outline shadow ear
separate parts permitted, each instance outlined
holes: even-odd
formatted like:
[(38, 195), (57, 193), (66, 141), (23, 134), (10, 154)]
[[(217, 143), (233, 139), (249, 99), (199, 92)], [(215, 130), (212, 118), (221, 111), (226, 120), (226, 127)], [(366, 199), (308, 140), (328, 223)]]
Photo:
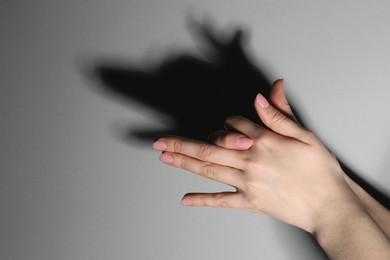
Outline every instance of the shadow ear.
[(248, 40), (248, 32), (247, 32), (242, 29), (237, 29), (233, 35), (231, 41), (231, 45), (236, 46), (240, 48), (242, 48), (242, 44)]

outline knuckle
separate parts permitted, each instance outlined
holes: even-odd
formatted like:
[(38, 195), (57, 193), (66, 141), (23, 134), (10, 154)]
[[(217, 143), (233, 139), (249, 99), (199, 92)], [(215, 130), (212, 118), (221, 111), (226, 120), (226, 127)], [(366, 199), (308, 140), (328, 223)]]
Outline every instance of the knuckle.
[(181, 156), (178, 161), (178, 166), (183, 169), (187, 168), (186, 167), (186, 158), (183, 156)]
[[(275, 145), (275, 141), (274, 134), (273, 132), (266, 130), (268, 131), (264, 131), (261, 137), (256, 140), (257, 146), (261, 148), (261, 150), (272, 150)], [(258, 160), (258, 156), (254, 158), (249, 156), (248, 160), (250, 160), (250, 162), (256, 165)]]
[(307, 139), (312, 141), (317, 140), (317, 139), (316, 135), (312, 132), (308, 130), (307, 130), (305, 134), (306, 134), (307, 138)]
[(198, 157), (202, 160), (207, 160), (210, 156), (212, 152), (212, 147), (208, 144), (203, 144), (200, 148), (198, 153)]
[(206, 201), (204, 196), (200, 196), (199, 199), (198, 203), (199, 201), (199, 206), (204, 207), (206, 206)]
[(312, 131), (305, 129), (304, 130), (302, 133), (301, 138), (305, 143), (309, 144), (313, 144), (318, 142), (319, 140), (315, 134)]
[(271, 119), (270, 124), (278, 124), (286, 119), (286, 115), (285, 115), (282, 113), (278, 111), (274, 111), (271, 116)]
[(261, 208), (258, 201), (255, 198), (247, 196), (244, 199), (244, 203), (248, 209), (250, 209), (252, 211), (257, 211), (255, 212), (261, 211)]
[(211, 165), (204, 165), (202, 169), (202, 175), (206, 177), (211, 179), (215, 179), (216, 175), (215, 168)]
[(220, 193), (218, 194), (216, 194), (215, 197), (216, 206), (219, 207), (228, 207), (225, 196), (223, 195), (225, 194)]
[(172, 144), (173, 150), (175, 152), (181, 152), (181, 141), (179, 140), (174, 140)]

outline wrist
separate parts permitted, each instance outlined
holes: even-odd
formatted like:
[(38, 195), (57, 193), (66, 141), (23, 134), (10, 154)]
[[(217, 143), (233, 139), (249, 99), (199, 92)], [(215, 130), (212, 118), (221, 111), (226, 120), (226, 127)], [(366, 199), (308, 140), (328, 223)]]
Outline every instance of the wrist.
[(332, 175), (339, 179), (331, 183), (327, 183), (327, 186), (332, 188), (318, 190), (318, 192), (315, 200), (317, 203), (312, 205), (312, 211), (310, 215), (310, 221), (306, 222), (307, 226), (304, 229), (313, 235), (316, 236), (324, 230), (327, 230), (328, 228), (338, 224), (342, 225), (344, 221), (347, 221), (354, 214), (363, 215), (367, 214), (366, 210), (359, 198), (352, 190), (344, 179), (344, 173), (341, 169), (337, 169)]
[(320, 245), (331, 259), (389, 259), (382, 256), (390, 257), (389, 245), (389, 241), (386, 236), (359, 201), (352, 197), (350, 202), (346, 204), (335, 206), (330, 213), (331, 215), (324, 216), (316, 227), (312, 234)]
[(351, 202), (346, 201), (342, 204), (333, 205), (324, 211), (323, 215), (319, 218), (316, 224), (311, 233), (314, 236), (321, 246), (328, 247), (325, 245), (332, 244), (336, 236), (345, 236), (346, 232), (348, 233), (352, 231), (356, 221), (358, 224), (362, 219), (366, 219), (370, 215), (356, 202), (352, 200)]
[(390, 211), (384, 206), (380, 203), (374, 198), (366, 191), (348, 176), (349, 175), (344, 174), (344, 178), (349, 186), (352, 190), (357, 196), (364, 206), (370, 215), (387, 236), (390, 239)]
[[(367, 218), (369, 215), (366, 209), (358, 197), (349, 186), (346, 181), (342, 181), (334, 185), (333, 190), (325, 195), (323, 193), (323, 199), (319, 206), (312, 216), (311, 228), (307, 231), (315, 237), (320, 244), (326, 244), (329, 237), (340, 234), (339, 230), (345, 228), (349, 228), (350, 224), (360, 218)], [(337, 174), (344, 179), (344, 173), (342, 170)]]

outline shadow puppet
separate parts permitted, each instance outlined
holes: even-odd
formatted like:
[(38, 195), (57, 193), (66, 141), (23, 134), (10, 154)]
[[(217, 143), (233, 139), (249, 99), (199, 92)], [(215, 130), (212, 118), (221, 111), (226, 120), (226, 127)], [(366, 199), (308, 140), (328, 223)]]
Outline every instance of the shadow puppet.
[[(236, 29), (228, 34), (220, 33), (215, 30), (211, 24), (201, 24), (192, 22), (190, 27), (197, 39), (202, 41), (209, 51), (205, 58), (201, 58), (194, 55), (184, 53), (167, 59), (155, 68), (146, 70), (118, 65), (113, 62), (103, 62), (94, 68), (94, 76), (102, 83), (99, 90), (103, 93), (118, 97), (128, 102), (138, 102), (172, 118), (175, 124), (172, 128), (153, 131), (147, 129), (135, 131), (129, 128), (125, 137), (148, 141), (147, 145), (159, 135), (173, 134), (206, 141), (209, 134), (214, 131), (220, 130), (228, 116), (237, 115), (243, 116), (264, 126), (258, 117), (253, 105), (254, 98), (259, 92), (268, 98), (271, 82), (249, 56), (245, 48), (246, 46), (248, 33), (242, 29)], [(340, 161), (345, 173), (360, 185), (377, 200), (390, 210), (390, 199), (388, 195), (363, 179), (344, 163)], [(292, 108), (299, 122), (305, 126), (302, 119), (292, 103)]]
[(254, 98), (259, 91), (268, 95), (271, 83), (247, 56), (242, 46), (247, 35), (243, 30), (236, 30), (230, 35), (219, 35), (213, 31), (211, 26), (201, 25), (193, 22), (189, 24), (195, 37), (203, 43), (205, 48), (209, 52), (202, 58), (187, 53), (175, 54), (151, 69), (143, 70), (132, 67), (126, 67), (109, 62), (98, 64), (95, 68), (95, 76), (102, 82), (101, 89), (107, 94), (123, 97), (129, 102), (136, 101), (154, 109), (160, 113), (173, 119), (174, 124), (171, 128), (152, 131), (146, 129), (140, 130), (128, 129), (126, 136), (130, 138), (135, 138), (146, 141), (152, 140), (161, 134), (174, 134), (197, 139), (206, 140), (211, 132), (222, 128), (226, 117), (234, 115), (241, 115), (261, 124), (253, 105)]

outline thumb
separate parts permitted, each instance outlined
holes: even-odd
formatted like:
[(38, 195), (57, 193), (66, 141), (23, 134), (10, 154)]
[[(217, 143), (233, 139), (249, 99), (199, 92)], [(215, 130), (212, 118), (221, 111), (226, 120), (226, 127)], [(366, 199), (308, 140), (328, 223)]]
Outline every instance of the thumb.
[(275, 108), (279, 110), (290, 118), (302, 125), (294, 113), (286, 97), (284, 87), (284, 80), (282, 79), (277, 79), (272, 85), (270, 91), (269, 97), (269, 101)]
[(306, 142), (305, 140), (309, 132), (309, 131), (302, 127), (295, 121), (287, 116), (279, 110), (270, 104), (265, 97), (261, 94), (257, 94), (254, 104), (257, 112), (260, 118), (265, 125), (273, 131), (281, 135), (290, 137)]
[(294, 118), (294, 115), (285, 95), (284, 86), (284, 80), (282, 79), (278, 79), (272, 84), (270, 92), (269, 99), (270, 103), (276, 108), (291, 118)]

